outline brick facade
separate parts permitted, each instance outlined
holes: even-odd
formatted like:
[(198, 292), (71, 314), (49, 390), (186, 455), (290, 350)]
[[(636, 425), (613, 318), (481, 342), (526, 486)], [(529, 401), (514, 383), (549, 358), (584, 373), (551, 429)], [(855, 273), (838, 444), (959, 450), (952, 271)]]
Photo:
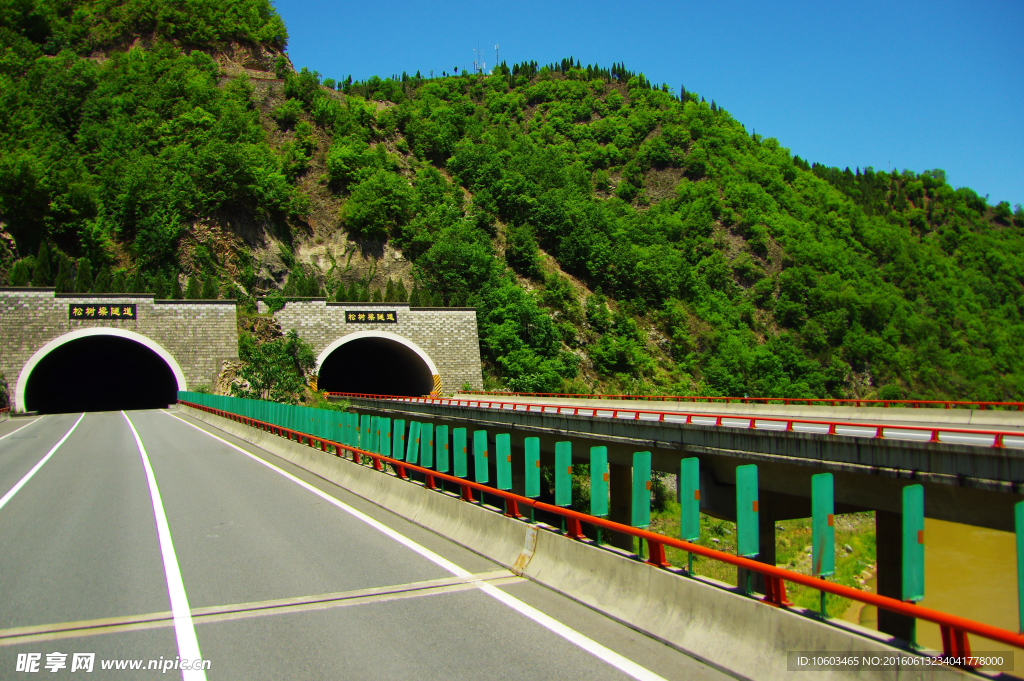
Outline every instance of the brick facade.
[[(111, 327), (130, 331), (146, 337), (166, 350), (178, 363), (189, 388), (214, 384), (223, 360), (237, 358), (238, 350), (237, 322), (234, 301), (154, 301), (151, 295), (135, 294), (55, 294), (52, 288), (0, 288), (0, 370), (7, 380), (12, 401), (16, 401), (19, 374), (32, 355), (49, 342), (69, 332), (89, 327)], [(96, 303), (108, 305), (136, 305), (137, 319), (84, 320), (69, 319), (69, 305), (75, 303)], [(14, 404), (14, 409), (23, 409), (21, 405)]]
[[(475, 390), (483, 389), (475, 308), (410, 308), (407, 303), (341, 303), (327, 302), (324, 298), (288, 302), (274, 315), (284, 331), (296, 330), (299, 336), (311, 345), (318, 356), (332, 343), (352, 333), (363, 331), (376, 331), (389, 332), (404, 337), (416, 345), (431, 358), (438, 370), (442, 394), (458, 391), (466, 382)], [(347, 311), (371, 311), (396, 312), (398, 323), (350, 323), (345, 320)], [(269, 311), (264, 302), (260, 301), (258, 310), (264, 314)]]
[[(7, 380), (12, 401), (16, 401), (19, 376), (31, 356), (48, 343), (72, 331), (93, 327), (111, 327), (137, 333), (163, 348), (177, 362), (189, 388), (215, 384), (223, 360), (238, 358), (238, 334), (234, 301), (156, 301), (146, 294), (55, 294), (52, 288), (0, 288), (0, 370)], [(388, 332), (405, 338), (427, 355), (437, 368), (442, 393), (456, 392), (465, 384), (482, 390), (481, 364), (475, 310), (463, 308), (410, 308), (407, 303), (327, 303), (323, 298), (289, 302), (274, 315), (285, 331), (293, 329), (312, 346), (318, 356), (331, 344), (355, 332)], [(137, 319), (85, 320), (69, 319), (69, 305), (76, 303), (137, 305)], [(347, 323), (346, 311), (395, 311), (398, 323)], [(260, 300), (259, 309), (265, 314), (269, 308)]]

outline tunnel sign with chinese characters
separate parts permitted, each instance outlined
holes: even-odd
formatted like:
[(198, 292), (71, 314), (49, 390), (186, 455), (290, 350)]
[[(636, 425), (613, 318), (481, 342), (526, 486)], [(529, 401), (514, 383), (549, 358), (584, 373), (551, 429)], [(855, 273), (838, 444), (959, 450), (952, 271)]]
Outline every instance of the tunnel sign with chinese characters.
[(397, 323), (397, 313), (394, 311), (346, 311), (346, 323)]
[(69, 319), (73, 320), (80, 319), (137, 319), (137, 309), (136, 304), (76, 303), (69, 305)]

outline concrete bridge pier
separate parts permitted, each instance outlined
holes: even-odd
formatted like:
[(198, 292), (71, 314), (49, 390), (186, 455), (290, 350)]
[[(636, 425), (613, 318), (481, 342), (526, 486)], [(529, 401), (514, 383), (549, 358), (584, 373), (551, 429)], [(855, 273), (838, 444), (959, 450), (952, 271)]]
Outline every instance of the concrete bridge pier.
[[(879, 594), (902, 600), (902, 513), (890, 511), (878, 510), (875, 512), (876, 534), (877, 586)], [(907, 641), (911, 640), (914, 623), (912, 618), (882, 610), (878, 611), (878, 630)]]
[[(609, 462), (609, 520), (626, 525), (632, 525), (631, 513), (632, 509), (632, 466)], [(631, 535), (611, 531), (609, 543), (613, 546), (630, 552), (634, 551), (634, 541)]]

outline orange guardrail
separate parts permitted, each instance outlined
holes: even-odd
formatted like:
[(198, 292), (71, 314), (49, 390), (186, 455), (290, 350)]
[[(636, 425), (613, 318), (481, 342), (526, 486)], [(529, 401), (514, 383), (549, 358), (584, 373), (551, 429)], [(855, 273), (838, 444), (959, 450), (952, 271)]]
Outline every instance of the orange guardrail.
[(860, 591), (856, 589), (670, 537), (550, 504), (406, 462), (380, 454), (218, 409), (183, 401), (184, 405), (295, 440), (326, 452), (333, 446), (335, 455), (344, 458), (347, 451), (355, 464), (363, 465), (365, 459), (370, 459), (375, 470), (388, 474), (384, 464), (391, 464), (398, 478), (407, 479), (409, 470), (423, 474), (426, 488), (435, 489), (437, 480), (452, 482), (460, 487), (462, 500), (473, 502), (472, 490), (505, 499), (505, 515), (522, 520), (517, 508), (521, 505), (565, 517), (568, 529), (566, 536), (578, 540), (586, 539), (582, 529), (582, 523), (630, 535), (648, 543), (648, 558), (645, 562), (659, 568), (673, 567), (665, 558), (664, 547), (669, 546), (764, 575), (767, 593), (760, 600), (770, 606), (784, 608), (792, 606), (786, 597), (785, 581), (846, 598), (902, 615), (935, 623), (941, 629), (945, 658), (970, 656), (969, 633), (1024, 650), (1024, 635), (990, 625), (885, 596)]
[[(828, 429), (823, 434), (853, 437), (871, 437), (875, 439), (900, 439), (885, 435), (887, 431), (894, 431), (927, 433), (929, 442), (942, 443), (941, 434), (991, 438), (990, 444), (959, 443), (1000, 449), (1006, 447), (1004, 441), (1007, 437), (1019, 439), (1024, 448), (1024, 432), (955, 428), (940, 426), (923, 426), (836, 421), (730, 414), (718, 414), (703, 412), (663, 411), (638, 409), (550, 404), (496, 400), (475, 400), (459, 398), (414, 397), (334, 392), (326, 392), (329, 396), (450, 406), (587, 416), (601, 419), (603, 412), (613, 419), (624, 418), (619, 414), (628, 414), (632, 420), (665, 422), (670, 421), (684, 425), (693, 424), (693, 419), (715, 419), (714, 424), (694, 424), (721, 427), (763, 430), (774, 432), (782, 430), (790, 432), (818, 432), (811, 430), (796, 431), (795, 425), (823, 426)], [(851, 429), (874, 430), (873, 435), (841, 433), (837, 429)], [(782, 424), (783, 428), (758, 428), (757, 423)], [(736, 423), (747, 421), (745, 427)]]
[(801, 405), (810, 406), (853, 406), (857, 407), (870, 406), (919, 408), (965, 408), (976, 407), (981, 410), (1002, 408), (1010, 410), (1024, 411), (1024, 402), (981, 401), (961, 400), (913, 400), (806, 398), (698, 396), (660, 395), (602, 394), (533, 393), (490, 391), (458, 391), (463, 394), (491, 396), (532, 397), (544, 397), (584, 399), (660, 401), (725, 403)]

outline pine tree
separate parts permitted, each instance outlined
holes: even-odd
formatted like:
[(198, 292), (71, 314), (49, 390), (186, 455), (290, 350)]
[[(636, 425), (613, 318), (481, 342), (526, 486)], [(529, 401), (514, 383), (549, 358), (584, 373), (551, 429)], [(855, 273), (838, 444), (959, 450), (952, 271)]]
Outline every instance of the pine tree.
[(131, 278), (130, 283), (128, 288), (130, 293), (146, 293), (147, 283), (143, 274), (138, 268)]
[(189, 277), (186, 288), (185, 295), (185, 299), (194, 300), (200, 299), (201, 293), (201, 285), (197, 277), (194, 275)]
[(95, 280), (93, 290), (97, 293), (106, 293), (110, 292), (111, 284), (111, 273), (109, 267), (103, 267), (100, 271)]
[(167, 284), (162, 274), (159, 273), (153, 278), (151, 288), (154, 294), (154, 299), (165, 299), (167, 296)]
[(351, 302), (360, 302), (360, 295), (359, 290), (355, 281), (351, 281), (347, 293), (347, 300)]
[(66, 293), (72, 291), (73, 285), (71, 267), (71, 261), (66, 255), (61, 254), (59, 258), (58, 272), (55, 279), (54, 285), (56, 293)]
[(127, 291), (126, 275), (123, 270), (117, 270), (114, 274), (111, 283), (110, 292), (115, 293), (123, 293)]
[(346, 288), (343, 283), (339, 283), (335, 292), (334, 300), (337, 302), (346, 302), (348, 299), (347, 292)]
[(362, 287), (360, 297), (360, 302), (371, 302), (371, 293), (370, 289), (368, 285)]
[(173, 277), (172, 281), (170, 298), (174, 300), (179, 300), (183, 299), (183, 292), (181, 286), (179, 275), (175, 274)]
[(390, 276), (387, 281), (383, 302), (395, 302), (395, 289), (394, 284)]
[(407, 302), (409, 299), (409, 295), (406, 289), (403, 281), (399, 279), (395, 289), (395, 300), (398, 302)]
[(444, 307), (444, 303), (443, 298), (440, 292), (435, 292), (432, 297), (431, 304), (432, 307)]
[(299, 284), (302, 278), (301, 272), (297, 270), (292, 270), (289, 274), (286, 280), (285, 286), (283, 287), (282, 294), (287, 297), (292, 297), (300, 295), (299, 290)]
[(383, 297), (382, 297), (380, 288), (374, 288), (372, 296), (372, 302), (383, 302)]
[(417, 285), (414, 283), (412, 291), (409, 297), (409, 303), (410, 307), (415, 307), (420, 306), (420, 291)]
[(9, 285), (13, 287), (23, 287), (28, 285), (30, 279), (31, 273), (28, 260), (23, 259), (16, 262), (11, 271), (9, 281)]
[(32, 275), (32, 286), (39, 287), (48, 286), (52, 284), (52, 278), (51, 259), (47, 243), (44, 239), (41, 244), (36, 258)]
[(93, 285), (93, 279), (90, 262), (87, 258), (83, 257), (77, 261), (77, 271), (74, 288), (76, 293), (87, 293), (92, 291)]
[(201, 298), (205, 300), (211, 300), (219, 298), (218, 297), (219, 282), (215, 275), (210, 275), (205, 278), (202, 287), (201, 294)]

